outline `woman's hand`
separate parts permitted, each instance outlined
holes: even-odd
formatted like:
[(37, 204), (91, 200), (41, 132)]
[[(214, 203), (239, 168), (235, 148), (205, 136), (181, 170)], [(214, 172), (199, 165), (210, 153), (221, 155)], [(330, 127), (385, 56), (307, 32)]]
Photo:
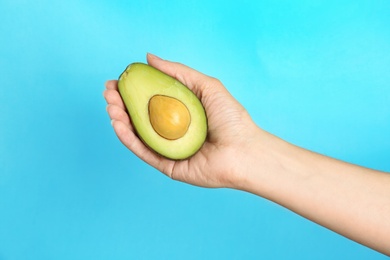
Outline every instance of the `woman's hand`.
[(181, 161), (169, 160), (158, 155), (147, 148), (135, 134), (123, 102), (118, 92), (116, 81), (109, 81), (104, 95), (108, 103), (108, 110), (115, 132), (124, 145), (145, 161), (172, 178), (195, 185), (207, 187), (229, 187), (243, 190), (271, 200), (321, 225), (390, 256), (390, 174), (353, 165), (311, 152), (288, 143), (262, 130), (255, 125), (243, 107), (233, 98), (219, 81), (204, 75), (183, 65), (162, 60), (152, 55), (148, 55), (148, 63), (154, 67), (177, 79), (192, 90), (200, 99), (206, 111), (209, 126), (207, 140), (199, 151), (189, 159)]
[(251, 143), (251, 137), (255, 137), (259, 131), (244, 108), (230, 95), (221, 82), (198, 72), (184, 65), (163, 60), (148, 53), (147, 60), (150, 65), (175, 78), (192, 90), (201, 101), (205, 109), (208, 120), (208, 135), (205, 143), (197, 153), (188, 159), (180, 161), (169, 160), (157, 154), (144, 145), (135, 132), (123, 102), (118, 91), (117, 81), (107, 81), (104, 96), (108, 104), (107, 109), (115, 132), (122, 143), (140, 158), (173, 179), (204, 187), (238, 187), (243, 178), (241, 168), (245, 160), (245, 154)]

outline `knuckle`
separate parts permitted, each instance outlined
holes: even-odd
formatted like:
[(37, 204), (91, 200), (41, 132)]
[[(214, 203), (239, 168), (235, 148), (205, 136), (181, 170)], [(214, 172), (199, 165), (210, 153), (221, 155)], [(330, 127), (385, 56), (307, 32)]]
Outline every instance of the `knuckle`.
[(213, 86), (222, 85), (222, 82), (218, 79), (214, 77), (211, 77), (210, 80), (210, 84)]

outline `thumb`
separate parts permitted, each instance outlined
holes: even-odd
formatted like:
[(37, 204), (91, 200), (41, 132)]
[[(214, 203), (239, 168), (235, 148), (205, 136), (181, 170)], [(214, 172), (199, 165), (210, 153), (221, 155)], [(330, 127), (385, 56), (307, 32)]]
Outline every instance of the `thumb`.
[(200, 96), (200, 95), (208, 80), (211, 78), (189, 67), (179, 63), (175, 62), (171, 62), (160, 58), (152, 54), (148, 53), (147, 56), (147, 61), (149, 65), (176, 79), (193, 91), (196, 95)]

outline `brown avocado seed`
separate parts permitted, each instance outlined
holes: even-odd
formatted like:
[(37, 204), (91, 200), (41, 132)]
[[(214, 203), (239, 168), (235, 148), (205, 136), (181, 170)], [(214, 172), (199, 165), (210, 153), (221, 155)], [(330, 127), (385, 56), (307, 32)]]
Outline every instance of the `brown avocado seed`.
[(154, 130), (161, 136), (166, 139), (173, 140), (179, 139), (185, 135), (189, 127), (191, 120), (190, 114), (186, 106), (180, 101), (174, 98), (162, 95), (154, 95), (149, 101), (148, 109), (150, 122)]

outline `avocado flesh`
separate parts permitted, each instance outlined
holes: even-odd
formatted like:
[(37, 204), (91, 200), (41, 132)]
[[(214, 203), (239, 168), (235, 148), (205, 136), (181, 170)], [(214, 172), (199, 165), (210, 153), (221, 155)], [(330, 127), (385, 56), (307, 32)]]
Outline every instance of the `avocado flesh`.
[[(132, 124), (141, 140), (150, 148), (159, 154), (170, 159), (178, 160), (188, 158), (197, 152), (203, 144), (207, 135), (207, 120), (205, 111), (200, 101), (192, 91), (175, 79), (148, 65), (141, 63), (134, 63), (129, 65), (119, 78), (118, 83), (119, 91), (128, 111)], [(171, 140), (163, 137), (157, 133), (150, 122), (149, 113), (149, 101), (156, 95), (171, 97), (183, 103), (188, 110), (191, 120), (187, 130), (183, 136), (175, 140)]]

